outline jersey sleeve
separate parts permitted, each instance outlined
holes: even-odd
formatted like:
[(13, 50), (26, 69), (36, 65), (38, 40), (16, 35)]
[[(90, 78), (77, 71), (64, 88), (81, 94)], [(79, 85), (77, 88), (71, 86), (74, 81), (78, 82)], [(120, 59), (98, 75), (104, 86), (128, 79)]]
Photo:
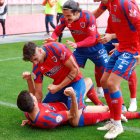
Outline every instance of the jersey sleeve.
[(43, 75), (40, 70), (39, 71), (38, 65), (33, 65), (33, 68), (32, 75), (35, 83), (42, 83), (43, 79)]
[(124, 15), (128, 22), (129, 26), (131, 30), (139, 32), (138, 33), (140, 38), (140, 12), (137, 4), (132, 0), (127, 0), (124, 2), (125, 3), (121, 5), (124, 13)]
[(43, 116), (44, 120), (44, 122), (43, 122), (45, 126), (46, 124), (47, 128), (50, 128), (51, 129), (66, 123), (68, 120), (68, 115), (67, 111), (62, 111), (55, 113), (56, 112), (51, 112), (46, 114), (46, 115)]
[(96, 20), (94, 16), (95, 15), (93, 15), (90, 13), (86, 13), (86, 21), (87, 25), (86, 29), (87, 37), (83, 40), (79, 42), (75, 43), (77, 44), (77, 47), (81, 47), (90, 46), (94, 44), (95, 43), (98, 36), (96, 24)]
[(65, 20), (63, 15), (60, 19), (60, 21), (58, 25), (56, 27), (51, 36), (51, 38), (52, 38), (56, 40), (61, 34), (66, 26)]

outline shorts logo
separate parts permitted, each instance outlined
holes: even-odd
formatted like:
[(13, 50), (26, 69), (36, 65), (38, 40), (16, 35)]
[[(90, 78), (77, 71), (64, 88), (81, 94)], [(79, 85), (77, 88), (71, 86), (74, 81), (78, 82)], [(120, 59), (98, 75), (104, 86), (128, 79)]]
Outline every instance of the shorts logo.
[(98, 51), (99, 54), (103, 54), (104, 53), (104, 49), (102, 49)]
[(130, 54), (126, 53), (124, 53), (123, 56), (123, 58), (130, 58)]
[(56, 122), (58, 123), (62, 122), (63, 119), (62, 116), (58, 115), (56, 118)]
[(81, 28), (85, 28), (85, 22), (81, 22), (80, 24)]

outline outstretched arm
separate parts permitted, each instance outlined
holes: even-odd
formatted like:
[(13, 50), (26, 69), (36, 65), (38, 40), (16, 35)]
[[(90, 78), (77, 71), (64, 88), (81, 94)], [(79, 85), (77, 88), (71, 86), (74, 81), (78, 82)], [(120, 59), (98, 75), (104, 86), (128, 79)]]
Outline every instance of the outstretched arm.
[(22, 76), (24, 80), (25, 79), (27, 81), (28, 87), (29, 92), (33, 94), (34, 96), (35, 94), (35, 89), (34, 84), (32, 80), (31, 73), (29, 72), (23, 72)]
[(69, 87), (65, 89), (64, 93), (66, 96), (70, 96), (71, 98), (71, 106), (70, 111), (71, 119), (69, 121), (72, 126), (78, 126), (79, 119), (82, 112), (82, 110), (78, 110), (78, 106), (75, 93), (74, 89), (71, 87)]

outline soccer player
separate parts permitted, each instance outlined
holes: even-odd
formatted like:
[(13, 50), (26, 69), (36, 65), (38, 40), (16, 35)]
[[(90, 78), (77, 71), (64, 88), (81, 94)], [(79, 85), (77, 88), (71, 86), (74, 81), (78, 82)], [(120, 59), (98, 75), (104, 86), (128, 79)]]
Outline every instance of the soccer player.
[[(66, 96), (70, 96), (72, 99), (70, 111), (68, 111), (68, 110), (64, 103), (60, 102), (50, 103), (38, 103), (36, 98), (34, 95), (34, 84), (31, 78), (31, 74), (28, 72), (24, 72), (23, 74), (23, 78), (27, 80), (29, 91), (23, 90), (25, 91), (20, 92), (17, 99), (17, 105), (21, 110), (25, 112), (25, 117), (26, 115), (27, 120), (23, 120), (21, 126), (23, 126), (27, 124), (36, 127), (49, 129), (54, 128), (58, 126), (66, 124), (69, 120), (69, 123), (73, 126), (81, 126), (92, 125), (102, 121), (110, 118), (110, 114), (108, 111), (108, 107), (106, 106), (86, 106), (84, 110), (78, 110), (78, 105), (76, 99), (75, 93), (72, 87), (69, 87), (65, 89), (64, 93)], [(140, 118), (140, 113), (131, 113), (127, 112), (126, 114), (125, 112), (125, 116), (130, 119), (136, 118)], [(90, 78), (86, 78), (85, 80), (87, 92), (89, 88), (92, 84), (92, 82)], [(123, 119), (127, 120), (124, 116)]]
[(84, 68), (85, 65), (87, 60), (90, 59), (95, 65), (95, 77), (97, 85), (97, 91), (102, 89), (100, 84), (100, 80), (107, 62), (108, 62), (108, 57), (107, 53), (102, 44), (98, 42), (98, 40), (100, 36), (97, 30), (96, 21), (94, 15), (91, 13), (87, 11), (81, 10), (78, 3), (72, 0), (69, 0), (65, 2), (63, 6), (63, 15), (60, 19), (60, 21), (59, 25), (57, 25), (54, 31), (51, 36), (51, 38), (47, 38), (46, 41), (47, 42), (52, 41), (56, 41), (57, 39), (63, 31), (66, 26), (70, 31), (75, 41), (76, 42), (74, 42), (67, 40), (67, 44), (75, 49), (73, 53), (79, 66), (83, 68)]
[(105, 4), (106, 5), (109, 12), (108, 26), (116, 35), (119, 42), (119, 45), (117, 49), (110, 58), (105, 71), (103, 75), (101, 80), (101, 84), (104, 89), (105, 97), (110, 110), (111, 118), (111, 119), (110, 123), (99, 129), (108, 130), (108, 131), (104, 137), (107, 139), (111, 139), (115, 138), (120, 134), (124, 132), (123, 125), (122, 127), (121, 120), (121, 116), (122, 98), (121, 91), (120, 93), (119, 87), (123, 78), (127, 80), (128, 80), (133, 70), (133, 66), (135, 65), (136, 61), (137, 60), (133, 57), (137, 55), (138, 55), (140, 48), (140, 17), (140, 13), (137, 5), (134, 0), (128, 1), (130, 0), (124, 0), (126, 1), (120, 0), (94, 0), (97, 1), (101, 1), (101, 4)]
[[(85, 85), (84, 80), (77, 64), (74, 57), (73, 57), (72, 53), (66, 46), (62, 44), (57, 42), (53, 42), (45, 44), (43, 47), (38, 47), (35, 43), (31, 42), (29, 42), (24, 45), (23, 52), (23, 60), (32, 62), (33, 64), (33, 70), (35, 85), (35, 97), (36, 95), (38, 101), (41, 102), (42, 100), (42, 88), (43, 76), (45, 76), (49, 77), (54, 80), (53, 83), (48, 86), (49, 93), (48, 93), (43, 101), (45, 103), (58, 101), (63, 102), (67, 105), (68, 109), (70, 106), (71, 99), (63, 94), (64, 89), (69, 86), (73, 87), (76, 93), (77, 100), (79, 109), (80, 108), (82, 108), (86, 105), (84, 105), (84, 101)], [(95, 90), (92, 88), (92, 93), (90, 92), (92, 95), (96, 93), (93, 92)]]
[[(137, 103), (136, 99), (137, 91), (137, 78), (135, 70), (134, 70), (130, 76), (129, 81), (128, 79), (128, 84), (130, 92), (130, 104), (128, 110), (129, 111), (133, 112), (137, 110)], [(116, 43), (118, 43), (118, 41), (116, 37), (116, 33), (115, 35), (109, 26), (108, 27), (106, 30), (106, 32), (105, 36), (99, 39), (99, 42), (104, 44), (105, 48), (106, 49), (108, 54), (111, 53), (109, 52), (115, 48), (113, 44)], [(93, 13), (97, 19), (100, 15), (101, 15), (106, 11), (108, 7), (106, 5), (102, 4), (100, 4), (98, 8), (93, 11)], [(123, 104), (122, 108), (122, 112), (124, 110), (125, 112), (126, 108)]]
[[(32, 81), (31, 74), (28, 72), (23, 72), (23, 79), (27, 80), (28, 87), (29, 91), (25, 90), (20, 92), (17, 99), (17, 105), (19, 108), (20, 109), (25, 112), (25, 117), (26, 115), (27, 120), (23, 120), (21, 125), (23, 126), (27, 123), (32, 126), (36, 127), (45, 128), (53, 128), (60, 125), (65, 124), (69, 120), (70, 122), (73, 126), (77, 126), (79, 121), (79, 114), (81, 114), (82, 110), (78, 110), (78, 105), (76, 99), (75, 93), (72, 87), (69, 87), (64, 90), (64, 94), (67, 96), (70, 96), (71, 100), (72, 100), (70, 110), (69, 112), (68, 109), (65, 104), (61, 102), (49, 103), (40, 103), (39, 104), (35, 96), (35, 91), (34, 82)], [(91, 113), (102, 112), (106, 112), (108, 111), (108, 107), (106, 106), (89, 106), (84, 109), (85, 113), (86, 112), (90, 111)], [(89, 90), (92, 84), (92, 82), (90, 78), (86, 78), (85, 80), (86, 86), (86, 92)], [(108, 115), (103, 118), (108, 118), (109, 115)], [(99, 119), (100, 118), (96, 117), (96, 122), (98, 118)]]

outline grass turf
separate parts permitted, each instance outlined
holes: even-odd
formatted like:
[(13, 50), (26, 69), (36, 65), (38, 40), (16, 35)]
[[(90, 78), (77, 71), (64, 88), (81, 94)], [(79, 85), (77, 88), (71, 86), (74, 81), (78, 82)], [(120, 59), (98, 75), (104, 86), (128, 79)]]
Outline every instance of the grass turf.
[[(0, 105), (0, 130), (1, 134), (0, 136), (0, 140), (29, 140), (33, 139), (36, 140), (40, 139), (45, 140), (82, 140), (80, 139), (89, 140), (93, 139), (95, 140), (99, 140), (103, 139), (105, 132), (101, 132), (96, 130), (97, 126), (101, 126), (103, 124), (101, 123), (94, 126), (90, 126), (78, 128), (73, 128), (69, 126), (64, 126), (51, 130), (43, 130), (39, 129), (31, 128), (27, 126), (23, 127), (20, 126), (21, 122), (21, 120), (25, 118), (22, 112), (16, 108), (13, 108), (2, 105)], [(32, 67), (30, 63), (22, 61), (21, 56), (22, 58), (22, 48), (24, 43), (13, 43), (11, 44), (6, 44), (0, 45), (0, 98), (0, 102), (4, 102), (9, 103), (16, 104), (16, 99), (19, 92), (23, 89), (27, 89), (27, 87), (26, 83), (21, 77), (22, 72), (26, 70), (31, 71)], [(119, 140), (134, 139), (136, 140), (140, 138), (140, 120), (132, 120), (127, 123), (124, 123), (125, 129), (126, 129), (125, 133), (124, 133), (117, 138)], [(81, 69), (84, 76), (86, 77), (90, 77), (93, 79), (93, 83), (96, 83), (94, 82), (93, 73), (94, 65), (89, 61), (88, 61), (84, 70), (82, 69)], [(125, 103), (128, 108), (129, 105), (129, 98), (130, 100), (129, 94), (128, 85), (126, 81), (124, 81), (121, 85), (123, 95)], [(137, 97), (138, 103), (138, 110), (140, 110), (140, 94), (139, 96), (140, 90), (140, 86), (139, 88), (140, 82), (140, 67), (136, 68), (138, 80), (138, 93), (137, 91), (138, 99)], [(47, 85), (51, 82), (53, 81), (48, 78), (45, 78), (43, 89), (44, 95), (45, 95), (47, 87)], [(37, 44), (40, 45), (42, 44), (42, 41), (36, 41)], [(102, 101), (105, 102), (104, 98)], [(65, 39), (62, 41), (65, 42)], [(16, 59), (11, 59), (11, 58), (15, 58)]]

